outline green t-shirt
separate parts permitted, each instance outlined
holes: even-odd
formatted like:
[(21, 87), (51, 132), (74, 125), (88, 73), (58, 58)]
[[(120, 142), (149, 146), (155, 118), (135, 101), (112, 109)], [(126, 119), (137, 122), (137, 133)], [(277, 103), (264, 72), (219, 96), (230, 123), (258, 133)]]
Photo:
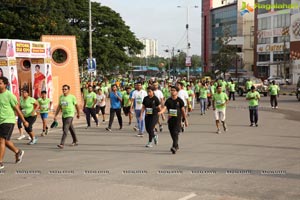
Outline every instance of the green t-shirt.
[(200, 98), (207, 98), (208, 90), (208, 89), (204, 87), (200, 87)]
[(70, 94), (66, 96), (62, 95), (60, 96), (59, 101), (59, 105), (61, 106), (62, 110), (62, 115), (63, 113), (62, 117), (65, 118), (70, 117), (74, 117), (75, 113), (75, 107), (74, 107), (77, 103), (76, 97), (73, 95)]
[(16, 120), (15, 115), (14, 108), (18, 103), (18, 102), (15, 96), (10, 91), (6, 90), (5, 92), (1, 93), (0, 94), (0, 124), (9, 123), (15, 124)]
[(49, 98), (42, 99), (44, 98), (40, 98), (39, 97), (38, 102), (40, 106), (40, 113), (47, 113), (49, 112), (49, 108), (50, 100)]
[(88, 89), (87, 88), (83, 88), (83, 97), (85, 98), (88, 93)]
[(280, 90), (278, 86), (279, 85), (270, 85), (269, 87), (270, 95), (278, 95), (279, 90)]
[(195, 93), (200, 93), (200, 87), (197, 83), (195, 86)]
[(85, 101), (86, 103), (85, 107), (90, 108), (92, 108), (94, 103), (97, 98), (97, 96), (95, 92), (92, 92), (88, 93), (85, 97)]
[(192, 102), (193, 96), (191, 96), (195, 93), (194, 92), (193, 90), (187, 90), (188, 95), (188, 99), (191, 103)]
[(124, 107), (128, 107), (131, 106), (131, 101), (129, 99), (130, 94), (127, 94), (127, 91), (123, 91), (122, 93), (122, 97), (124, 102), (123, 106), (124, 104)]
[(252, 85), (253, 85), (253, 82), (251, 81), (246, 81), (246, 89), (249, 90), (250, 90)]
[(168, 88), (164, 87), (162, 90), (163, 95), (165, 99), (169, 98), (171, 95), (171, 94)]
[(215, 85), (211, 85), (211, 93), (212, 95), (216, 93), (216, 86)]
[(30, 97), (29, 96), (26, 100), (22, 98), (20, 100), (20, 104), (21, 110), (24, 116), (24, 117), (28, 117), (32, 116), (32, 112), (34, 111), (34, 104), (36, 101), (34, 98)]
[(251, 98), (255, 97), (255, 99), (253, 99), (249, 100), (249, 106), (258, 106), (258, 103), (260, 96), (259, 92), (255, 91), (256, 92), (249, 91), (246, 96), (246, 98)]
[[(226, 93), (222, 92), (220, 93), (216, 93), (213, 95), (213, 99), (215, 102), (216, 108), (221, 110), (222, 109), (226, 109), (226, 104), (224, 104), (228, 99), (228, 97)], [(225, 105), (222, 105), (223, 104)]]
[(229, 91), (231, 92), (235, 92), (235, 83), (230, 83), (232, 82), (228, 83)]

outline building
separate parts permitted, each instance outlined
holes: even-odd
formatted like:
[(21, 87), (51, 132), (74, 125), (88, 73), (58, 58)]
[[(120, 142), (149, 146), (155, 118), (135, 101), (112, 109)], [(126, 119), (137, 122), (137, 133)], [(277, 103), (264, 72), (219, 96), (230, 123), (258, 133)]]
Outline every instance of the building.
[[(209, 1), (204, 1), (202, 5), (202, 30), (203, 34), (202, 49), (204, 65), (204, 72), (212, 71), (212, 72), (219, 68), (216, 67), (218, 66), (214, 66), (213, 59), (214, 55), (218, 53), (219, 48), (217, 42), (219, 37), (223, 36), (224, 30), (227, 26), (230, 30), (232, 41), (228, 44), (236, 46), (238, 53), (237, 59), (233, 62), (232, 66), (229, 66), (229, 69), (245, 69), (252, 72), (253, 64), (254, 33), (254, 14), (253, 10), (248, 10), (248, 12), (241, 13), (246, 9), (242, 0), (211, 0)], [(254, 0), (248, 0), (247, 3), (254, 5)]]
[[(279, 76), (285, 78), (291, 79), (292, 83), (296, 83), (300, 74), (300, 14), (299, 12), (300, 0), (265, 0), (256, 2), (255, 17), (256, 15), (255, 30), (256, 34), (255, 41), (254, 71), (256, 76), (264, 79), (270, 76)], [(268, 5), (273, 5), (269, 7)]]
[(154, 57), (158, 56), (158, 47), (157, 40), (153, 39), (150, 39), (143, 38), (139, 39), (140, 41), (141, 42), (145, 45), (145, 48), (142, 50), (140, 55), (137, 56), (140, 57)]

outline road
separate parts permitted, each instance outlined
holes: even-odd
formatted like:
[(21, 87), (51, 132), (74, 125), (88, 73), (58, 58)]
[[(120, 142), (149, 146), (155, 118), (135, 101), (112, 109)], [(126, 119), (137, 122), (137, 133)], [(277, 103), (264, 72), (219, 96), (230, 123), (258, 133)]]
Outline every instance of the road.
[[(61, 127), (52, 130), (48, 136), (39, 138), (38, 144), (30, 146), (26, 145), (26, 141), (14, 141), (17, 146), (25, 150), (24, 158), (22, 164), (14, 164), (14, 154), (7, 150), (5, 157), (5, 169), (0, 172), (0, 200), (27, 200), (93, 199), (116, 200), (122, 199), (139, 200), (285, 200), (300, 200), (300, 105), (294, 96), (281, 96), (279, 100), (279, 110), (271, 109), (269, 103), (269, 97), (262, 97), (259, 113), (259, 127), (249, 127), (249, 117), (245, 98), (238, 97), (236, 101), (231, 101), (228, 106), (227, 113), (228, 132), (217, 135), (212, 110), (208, 111), (206, 115), (200, 117), (199, 104), (189, 118), (190, 127), (180, 137), (180, 150), (176, 155), (172, 155), (169, 149), (171, 145), (171, 139), (165, 124), (163, 132), (159, 134), (159, 144), (150, 150), (144, 147), (147, 141), (147, 137), (141, 138), (136, 137), (132, 127), (127, 125), (129, 120), (124, 118), (124, 129), (119, 132), (116, 118), (111, 133), (105, 131), (106, 123), (86, 130), (83, 115), (80, 120), (75, 120), (79, 139), (79, 147), (73, 147), (67, 146), (62, 150), (56, 148), (61, 136)], [(40, 133), (41, 124), (40, 118), (36, 124), (35, 132)], [(68, 135), (67, 144), (71, 144), (71, 139)]]

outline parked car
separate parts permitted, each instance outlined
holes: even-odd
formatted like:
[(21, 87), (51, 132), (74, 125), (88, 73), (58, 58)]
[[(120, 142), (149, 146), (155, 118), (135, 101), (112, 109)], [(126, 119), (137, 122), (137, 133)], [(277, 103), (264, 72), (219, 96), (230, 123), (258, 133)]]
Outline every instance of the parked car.
[(274, 81), (275, 81), (275, 84), (281, 85), (288, 84), (290, 84), (286, 82), (289, 82), (282, 77), (272, 76), (271, 76), (267, 79), (268, 83), (269, 84)]
[(300, 100), (300, 76), (298, 79), (296, 91), (296, 95), (299, 102)]
[(262, 80), (258, 78), (254, 77), (240, 77), (237, 79), (236, 90), (239, 96), (242, 96), (247, 93), (246, 87), (246, 82), (249, 78), (253, 83), (253, 84), (258, 92), (264, 95), (265, 96), (267, 96), (268, 92), (268, 87), (265, 85), (264, 85)]

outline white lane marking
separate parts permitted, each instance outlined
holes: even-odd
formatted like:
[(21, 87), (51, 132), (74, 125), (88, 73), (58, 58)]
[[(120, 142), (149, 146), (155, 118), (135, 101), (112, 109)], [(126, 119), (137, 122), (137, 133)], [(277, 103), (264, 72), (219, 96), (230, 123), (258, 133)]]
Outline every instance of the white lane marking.
[(194, 194), (196, 193), (192, 193), (188, 195), (177, 200), (188, 200), (198, 195)]
[(23, 188), (28, 187), (33, 185), (31, 184), (26, 184), (16, 187), (12, 188), (2, 191), (0, 191), (0, 193), (4, 193), (9, 192)]

